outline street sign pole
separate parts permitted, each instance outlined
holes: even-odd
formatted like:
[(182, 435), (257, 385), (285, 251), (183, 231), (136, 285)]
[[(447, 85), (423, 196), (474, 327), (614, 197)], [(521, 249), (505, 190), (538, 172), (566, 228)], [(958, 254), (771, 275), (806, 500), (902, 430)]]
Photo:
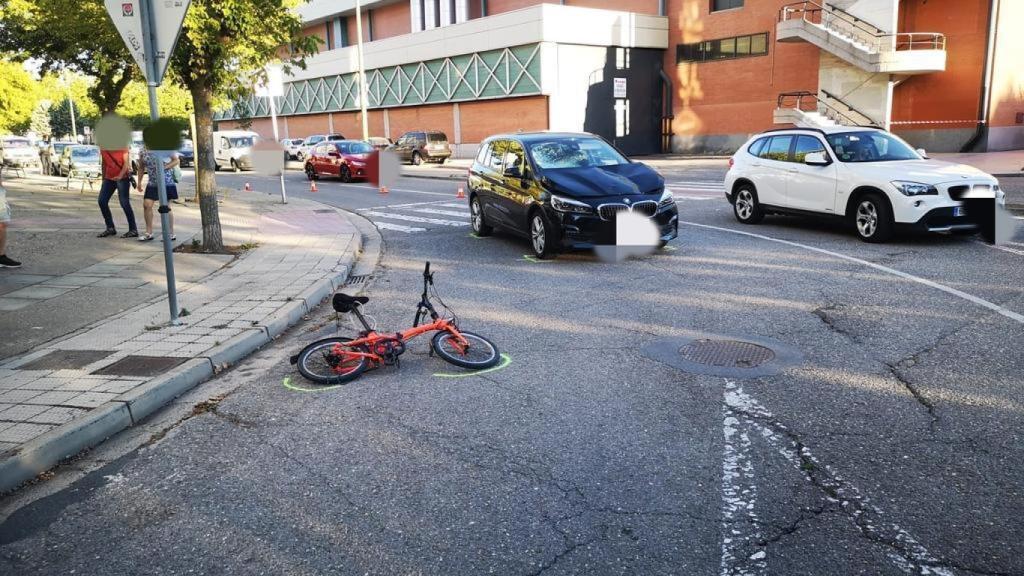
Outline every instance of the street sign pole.
[[(164, 154), (150, 150), (157, 158), (159, 174), (150, 174), (150, 181), (156, 180), (158, 192), (160, 220), (165, 262), (170, 320), (172, 326), (180, 323), (179, 317), (170, 229), (170, 219), (163, 165), (165, 161)], [(143, 44), (146, 58), (150, 115), (154, 122), (159, 119), (158, 100), (156, 89), (159, 84), (158, 79), (160, 75), (157, 69), (154, 30), (155, 26), (151, 0), (140, 0)]]
[[(280, 142), (279, 136), (277, 115), (276, 111), (275, 96), (271, 95), (268, 99), (272, 120), (274, 138), (275, 142)], [(287, 204), (287, 199), (286, 195), (284, 171), (283, 166), (279, 175), (282, 204)]]

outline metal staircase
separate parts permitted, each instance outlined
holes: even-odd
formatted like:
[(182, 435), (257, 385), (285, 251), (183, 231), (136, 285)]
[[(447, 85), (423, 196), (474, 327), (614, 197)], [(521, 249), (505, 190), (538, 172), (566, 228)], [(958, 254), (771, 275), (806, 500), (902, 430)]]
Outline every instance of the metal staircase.
[(841, 9), (823, 2), (807, 0), (784, 5), (780, 10), (777, 28), (777, 41), (782, 42), (809, 42), (866, 71), (896, 74), (917, 74), (944, 71), (946, 62), (945, 37), (942, 33), (921, 32), (888, 33)]
[(792, 124), (799, 127), (816, 128), (824, 129), (839, 126), (879, 126), (876, 121), (825, 90), (820, 90), (818, 94), (808, 91), (786, 92), (779, 94), (773, 118), (775, 124)]

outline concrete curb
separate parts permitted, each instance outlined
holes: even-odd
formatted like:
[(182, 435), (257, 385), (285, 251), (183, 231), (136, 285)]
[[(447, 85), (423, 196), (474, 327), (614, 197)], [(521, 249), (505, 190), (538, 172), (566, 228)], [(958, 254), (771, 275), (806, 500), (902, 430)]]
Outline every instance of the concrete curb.
[[(341, 264), (343, 270), (322, 279), (299, 295), (269, 321), (246, 330), (200, 356), (191, 359), (164, 374), (68, 423), (60, 426), (25, 444), (8, 456), (0, 459), (0, 494), (6, 493), (59, 464), (62, 460), (100, 443), (116, 433), (138, 423), (184, 393), (205, 381), (225, 367), (232, 365), (270, 342), (301, 319), (304, 315), (345, 282), (361, 252), (363, 241), (358, 233), (346, 250), (348, 261)], [(338, 208), (350, 219), (356, 216)]]
[(132, 425), (132, 419), (127, 403), (112, 401), (91, 410), (83, 416), (50, 431), (34, 439), (17, 449), (14, 454), (0, 461), (0, 493), (10, 491), (51, 468), (63, 460), (97, 444), (114, 434)]

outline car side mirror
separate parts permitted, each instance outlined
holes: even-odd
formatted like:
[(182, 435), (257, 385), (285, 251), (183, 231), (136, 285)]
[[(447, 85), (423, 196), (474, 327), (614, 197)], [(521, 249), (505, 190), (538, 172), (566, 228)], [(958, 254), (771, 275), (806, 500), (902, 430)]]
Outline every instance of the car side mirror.
[(928, 159), (929, 157), (925, 149), (921, 148), (919, 148), (915, 151), (923, 158)]
[(826, 157), (824, 152), (811, 152), (806, 155), (804, 160), (805, 164), (813, 166), (826, 166), (830, 164), (830, 160)]

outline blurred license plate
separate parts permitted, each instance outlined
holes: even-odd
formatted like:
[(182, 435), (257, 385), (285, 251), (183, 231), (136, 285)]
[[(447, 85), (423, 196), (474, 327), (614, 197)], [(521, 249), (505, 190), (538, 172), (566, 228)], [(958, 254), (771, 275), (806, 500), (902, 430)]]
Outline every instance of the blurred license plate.
[(966, 213), (964, 207), (960, 206), (953, 208), (953, 216), (956, 217), (961, 217), (966, 215)]

